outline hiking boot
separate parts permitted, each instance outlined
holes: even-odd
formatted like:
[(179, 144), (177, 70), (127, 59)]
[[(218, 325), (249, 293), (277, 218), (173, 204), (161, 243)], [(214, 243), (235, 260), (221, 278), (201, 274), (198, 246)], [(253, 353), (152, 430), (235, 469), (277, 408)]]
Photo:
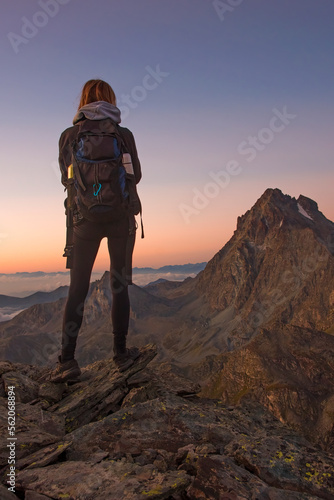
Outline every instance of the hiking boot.
[(67, 361), (63, 363), (61, 361), (61, 356), (59, 356), (56, 368), (50, 375), (49, 381), (55, 383), (63, 383), (70, 380), (75, 380), (81, 375), (81, 371), (76, 360), (74, 359)]
[(133, 347), (131, 348), (127, 348), (125, 352), (121, 354), (118, 354), (113, 357), (113, 360), (121, 373), (133, 365), (135, 360), (140, 356), (140, 352), (138, 348), (137, 347)]

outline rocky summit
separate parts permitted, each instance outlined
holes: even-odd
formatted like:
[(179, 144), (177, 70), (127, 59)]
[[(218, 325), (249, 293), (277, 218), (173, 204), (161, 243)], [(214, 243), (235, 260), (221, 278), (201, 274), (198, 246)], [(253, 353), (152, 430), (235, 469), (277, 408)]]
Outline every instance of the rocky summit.
[[(148, 345), (142, 349), (138, 361), (125, 372), (119, 373), (110, 359), (96, 362), (84, 368), (80, 381), (73, 384), (53, 384), (46, 381), (48, 368), (4, 362), (0, 362), (0, 371), (2, 379), (0, 405), (2, 428), (0, 456), (2, 484), (0, 491), (1, 499), (45, 500), (43, 499), (94, 500), (168, 499), (173, 500), (218, 499), (271, 500), (334, 499), (334, 459), (285, 426), (268, 411), (258, 404), (250, 401), (246, 404), (226, 405), (221, 400), (197, 397), (199, 386), (170, 372), (166, 365), (161, 365), (159, 370), (152, 369), (149, 364), (156, 355), (156, 346)], [(6, 391), (15, 385), (17, 407), (15, 492), (9, 492), (7, 482), (8, 465), (7, 428), (6, 424), (7, 410)]]
[(228, 309), (233, 311), (234, 324), (230, 323), (230, 343), (243, 343), (259, 331), (259, 327), (274, 319), (304, 327), (326, 330), (334, 327), (333, 307), (334, 291), (334, 224), (323, 215), (314, 201), (302, 196), (296, 199), (284, 194), (279, 189), (268, 189), (248, 212), (238, 218), (236, 231), (231, 239), (209, 262), (205, 269), (196, 277), (196, 290), (205, 297), (212, 311), (220, 312)]

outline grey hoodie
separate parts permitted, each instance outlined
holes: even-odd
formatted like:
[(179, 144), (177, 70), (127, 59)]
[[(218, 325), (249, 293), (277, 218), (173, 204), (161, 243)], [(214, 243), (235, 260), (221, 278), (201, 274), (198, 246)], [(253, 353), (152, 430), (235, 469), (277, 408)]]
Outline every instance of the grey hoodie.
[[(80, 108), (73, 119), (73, 126), (65, 130), (61, 135), (59, 142), (59, 163), (62, 174), (62, 182), (65, 187), (67, 184), (67, 168), (72, 162), (72, 145), (77, 135), (78, 129), (76, 125), (80, 120), (84, 118), (92, 120), (101, 120), (109, 118), (118, 124), (121, 122), (121, 112), (117, 107), (104, 101), (96, 101)], [(141, 167), (134, 138), (132, 132), (126, 128), (120, 127), (123, 139), (131, 156), (136, 180), (137, 184), (141, 178)]]
[(103, 101), (97, 101), (85, 105), (79, 109), (73, 119), (73, 124), (75, 124), (83, 118), (91, 120), (100, 120), (104, 119), (109, 118), (114, 122), (118, 124), (121, 122), (121, 112), (117, 107), (110, 103)]

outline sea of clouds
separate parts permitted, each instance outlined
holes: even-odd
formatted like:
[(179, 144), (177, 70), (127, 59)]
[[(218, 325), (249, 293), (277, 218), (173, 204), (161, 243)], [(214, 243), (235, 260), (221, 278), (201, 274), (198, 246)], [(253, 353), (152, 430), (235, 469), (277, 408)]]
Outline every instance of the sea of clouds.
[[(0, 274), (0, 294), (15, 297), (25, 297), (39, 291), (44, 292), (49, 292), (54, 290), (61, 286), (69, 285), (70, 281), (70, 272), (58, 272), (46, 273), (42, 272), (30, 273), (21, 272), (12, 274)], [(166, 279), (172, 281), (182, 281), (188, 277), (194, 277), (198, 273), (190, 272), (163, 272), (158, 269), (143, 273), (139, 268), (138, 271), (134, 270), (133, 275), (133, 282), (139, 286), (144, 286), (159, 279)], [(91, 281), (95, 281), (101, 278), (105, 271), (101, 272), (92, 272)]]
[[(60, 287), (69, 285), (70, 281), (70, 272), (49, 272), (51, 273), (39, 272), (32, 273), (24, 272), (9, 274), (0, 274), (0, 295), (4, 295), (14, 297), (26, 297), (37, 292), (50, 292)], [(176, 266), (176, 272), (171, 271), (165, 272), (159, 269), (150, 269), (144, 272), (136, 267), (133, 272), (133, 282), (137, 285), (142, 287), (159, 279), (165, 279), (171, 281), (182, 281), (188, 277), (195, 277), (198, 272), (191, 272), (186, 268), (183, 273), (179, 271), (180, 266)], [(0, 322), (10, 320), (22, 310), (17, 308), (9, 307), (0, 307)], [(101, 278), (105, 271), (100, 272), (92, 272), (91, 281), (95, 281)]]

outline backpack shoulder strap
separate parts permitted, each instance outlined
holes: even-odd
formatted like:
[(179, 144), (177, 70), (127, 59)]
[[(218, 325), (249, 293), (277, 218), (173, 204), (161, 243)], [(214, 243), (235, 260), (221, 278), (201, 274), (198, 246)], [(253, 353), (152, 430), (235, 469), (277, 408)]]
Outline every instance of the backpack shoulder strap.
[[(126, 148), (126, 143), (123, 136), (122, 132), (118, 124), (115, 126), (117, 126), (119, 134), (122, 140), (122, 143), (124, 147), (123, 153), (128, 153), (130, 154), (127, 147)], [(142, 206), (140, 202), (140, 212), (139, 210), (141, 221), (141, 237), (143, 240), (144, 236), (144, 231), (142, 213)], [(136, 182), (134, 185), (136, 193), (137, 193)], [(137, 195), (138, 197), (138, 194)], [(138, 198), (139, 200), (139, 197)]]

